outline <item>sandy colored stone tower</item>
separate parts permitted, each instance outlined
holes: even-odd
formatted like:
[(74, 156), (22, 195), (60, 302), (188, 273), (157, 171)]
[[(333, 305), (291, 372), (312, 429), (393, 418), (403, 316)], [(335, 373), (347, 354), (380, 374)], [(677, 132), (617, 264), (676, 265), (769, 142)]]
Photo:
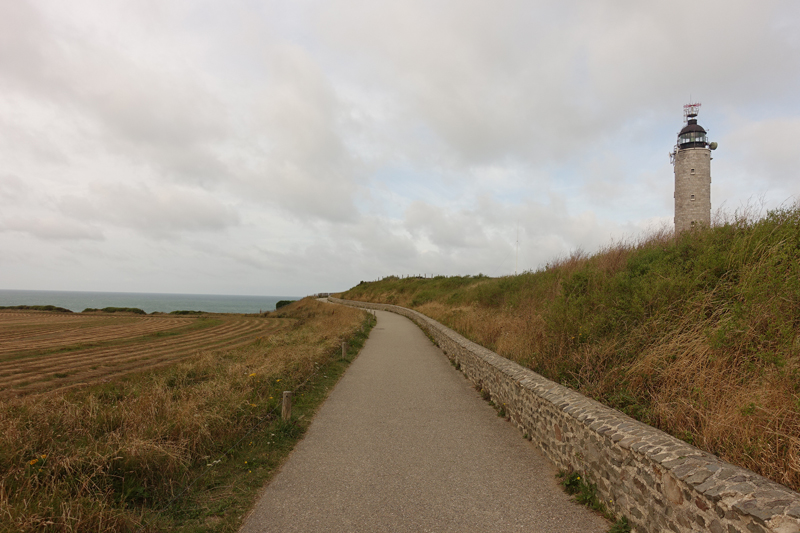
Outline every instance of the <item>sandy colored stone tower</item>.
[(674, 204), (675, 214), (674, 221), (676, 234), (699, 225), (709, 226), (711, 209), (710, 192), (711, 177), (710, 172), (711, 150), (716, 149), (718, 143), (708, 143), (706, 130), (696, 122), (700, 103), (684, 105), (684, 119), (686, 124), (679, 133), (676, 147), (669, 157), (674, 167), (675, 181)]

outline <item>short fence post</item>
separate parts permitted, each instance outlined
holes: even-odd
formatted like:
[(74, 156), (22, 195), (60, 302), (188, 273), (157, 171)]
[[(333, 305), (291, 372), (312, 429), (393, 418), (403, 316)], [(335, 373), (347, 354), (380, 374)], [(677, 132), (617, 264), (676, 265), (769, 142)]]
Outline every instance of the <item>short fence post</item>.
[(346, 341), (343, 341), (342, 344), (342, 358), (343, 360), (346, 359), (348, 345)]
[(291, 419), (292, 403), (292, 391), (283, 391), (282, 416), (282, 420), (286, 421)]

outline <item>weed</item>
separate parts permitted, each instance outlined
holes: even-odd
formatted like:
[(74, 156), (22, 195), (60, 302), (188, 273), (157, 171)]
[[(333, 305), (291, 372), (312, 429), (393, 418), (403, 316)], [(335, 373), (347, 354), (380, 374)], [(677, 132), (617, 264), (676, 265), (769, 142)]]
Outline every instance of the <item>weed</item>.
[(605, 506), (597, 493), (597, 488), (596, 484), (592, 483), (578, 472), (569, 472), (561, 470), (557, 475), (561, 480), (560, 483), (567, 494), (574, 496), (575, 501), (588, 507), (593, 510), (598, 512), (610, 520), (614, 520), (614, 516)]
[(631, 533), (631, 526), (629, 525), (627, 517), (623, 517), (617, 520), (612, 526), (607, 533)]

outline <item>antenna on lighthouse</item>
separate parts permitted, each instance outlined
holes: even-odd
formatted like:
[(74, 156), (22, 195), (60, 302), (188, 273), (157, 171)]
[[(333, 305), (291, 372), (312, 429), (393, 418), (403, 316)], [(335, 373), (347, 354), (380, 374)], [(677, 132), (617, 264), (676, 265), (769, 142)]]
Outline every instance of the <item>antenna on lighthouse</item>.
[(701, 103), (697, 102), (698, 103), (691, 103), (683, 105), (684, 113), (684, 122), (688, 122), (689, 119), (697, 117)]

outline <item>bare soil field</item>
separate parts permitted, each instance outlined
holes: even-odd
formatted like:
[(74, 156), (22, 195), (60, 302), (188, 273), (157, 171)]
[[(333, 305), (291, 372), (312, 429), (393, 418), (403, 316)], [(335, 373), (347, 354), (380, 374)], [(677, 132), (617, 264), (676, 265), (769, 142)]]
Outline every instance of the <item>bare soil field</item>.
[(236, 315), (209, 315), (198, 317), (118, 315), (93, 314), (89, 315), (68, 315), (44, 312), (15, 312), (0, 312), (0, 397), (34, 393), (59, 389), (100, 381), (127, 373), (170, 364), (204, 350), (231, 348), (251, 342), (280, 328), (282, 321)]

